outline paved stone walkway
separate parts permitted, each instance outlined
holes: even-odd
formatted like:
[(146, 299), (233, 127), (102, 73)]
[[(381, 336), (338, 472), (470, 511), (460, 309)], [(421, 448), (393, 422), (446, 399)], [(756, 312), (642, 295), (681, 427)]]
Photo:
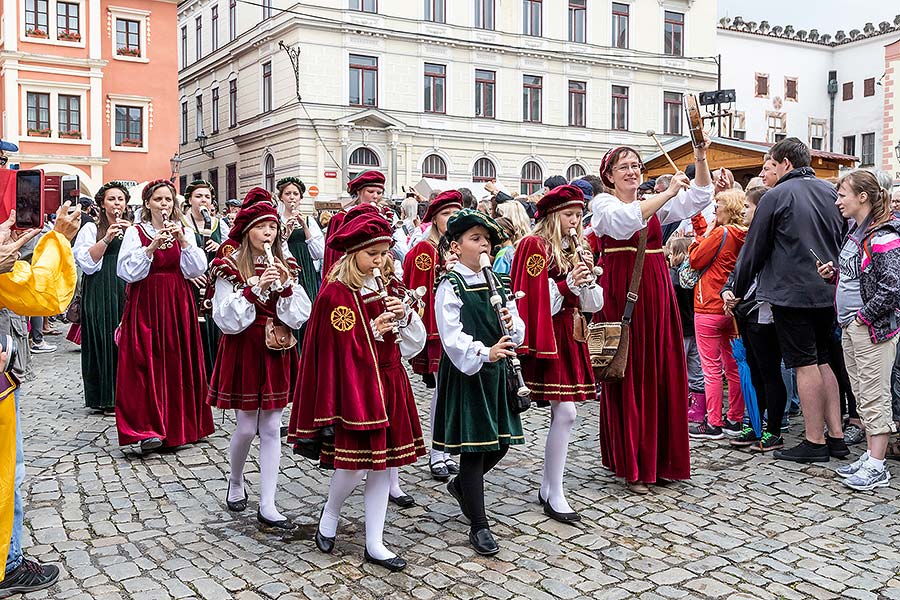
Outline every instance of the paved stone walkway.
[[(114, 418), (92, 415), (83, 407), (79, 354), (65, 341), (56, 353), (34, 357), (39, 378), (25, 386), (21, 397), (28, 471), (26, 482), (26, 553), (60, 565), (63, 572), (59, 585), (28, 597), (89, 600), (180, 598), (228, 599), (471, 598), (704, 598), (757, 599), (900, 598), (900, 483), (875, 493), (850, 493), (827, 468), (776, 464), (769, 458), (731, 450), (722, 442), (694, 444), (692, 481), (656, 487), (648, 497), (633, 496), (599, 465), (596, 405), (581, 408), (567, 475), (568, 500), (584, 517), (577, 527), (548, 521), (535, 502), (548, 413), (533, 408), (525, 418), (528, 443), (513, 450), (487, 480), (488, 508), (502, 550), (495, 558), (479, 558), (467, 543), (467, 528), (442, 484), (430, 480), (425, 460), (401, 471), (405, 491), (417, 498), (418, 506), (404, 511), (390, 507), (385, 542), (408, 560), (408, 570), (395, 575), (363, 562), (362, 490), (352, 496), (344, 511), (334, 555), (319, 554), (311, 538), (327, 489), (328, 475), (285, 449), (278, 498), (280, 509), (300, 522), (296, 535), (286, 538), (260, 532), (255, 525), (258, 478), (255, 444), (248, 465), (251, 505), (237, 517), (224, 508), (228, 437), (234, 421), (216, 410), (217, 433), (195, 446), (143, 458), (116, 445)], [(430, 396), (417, 380), (414, 385), (425, 424)]]

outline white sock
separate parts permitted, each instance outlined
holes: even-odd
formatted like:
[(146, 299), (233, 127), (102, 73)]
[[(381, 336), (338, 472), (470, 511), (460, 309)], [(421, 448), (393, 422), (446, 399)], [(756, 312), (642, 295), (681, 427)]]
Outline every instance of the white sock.
[(257, 411), (249, 411), (235, 410), (236, 424), (229, 447), (230, 465), (228, 500), (234, 502), (243, 500), (245, 496), (243, 474), (245, 463), (253, 440), (256, 435), (257, 427)]
[(370, 471), (367, 476), (364, 497), (365, 508), (366, 548), (370, 556), (376, 559), (383, 560), (397, 556), (385, 547), (383, 541), (383, 533), (386, 516), (390, 483), (390, 477), (387, 471)]
[(327, 537), (335, 537), (341, 510), (343, 504), (362, 479), (365, 471), (336, 469), (332, 475), (329, 488), (329, 493), (318, 528), (321, 534)]
[(392, 467), (387, 469), (389, 474), (390, 480), (390, 496), (396, 498), (405, 495), (402, 490), (400, 486), (399, 471), (399, 467)]
[(277, 509), (275, 505), (275, 496), (280, 466), (281, 449), (280, 429), (281, 425), (282, 409), (274, 410), (260, 411), (258, 425), (260, 440), (260, 502), (259, 506), (260, 512), (264, 518), (274, 521), (284, 520), (285, 518)]
[(563, 487), (563, 478), (572, 428), (576, 417), (576, 409), (573, 402), (551, 402), (551, 421), (546, 440), (541, 496), (548, 501), (555, 511), (563, 513), (573, 512), (565, 498)]
[(865, 466), (878, 472), (884, 471), (885, 459), (877, 459), (869, 455), (866, 461)]
[[(433, 391), (431, 400), (430, 419), (430, 428), (432, 439), (434, 441), (435, 421), (435, 417), (437, 401), (437, 386)], [(430, 463), (435, 464), (444, 460), (444, 452), (435, 449), (433, 445), (430, 451)]]

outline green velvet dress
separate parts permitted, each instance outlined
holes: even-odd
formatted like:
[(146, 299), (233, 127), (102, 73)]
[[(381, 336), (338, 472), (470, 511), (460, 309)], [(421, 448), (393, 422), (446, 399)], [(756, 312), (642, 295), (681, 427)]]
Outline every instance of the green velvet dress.
[[(201, 311), (200, 331), (203, 349), (207, 380), (212, 375), (218, 348), (221, 332), (213, 320), (211, 314)], [(221, 225), (221, 220), (216, 219), (214, 223), (212, 233), (206, 238), (220, 244), (223, 240)], [(201, 248), (205, 247), (204, 236), (198, 232), (195, 228), (191, 227), (197, 246)], [(197, 288), (191, 283), (190, 288), (194, 299), (199, 307), (201, 299)], [(207, 253), (207, 261), (208, 265), (215, 257), (215, 253)], [(208, 285), (214, 285), (213, 281)]]

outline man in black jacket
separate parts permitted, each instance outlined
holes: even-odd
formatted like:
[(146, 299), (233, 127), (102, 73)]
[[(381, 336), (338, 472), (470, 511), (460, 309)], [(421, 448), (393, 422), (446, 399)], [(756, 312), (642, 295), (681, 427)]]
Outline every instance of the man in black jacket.
[[(841, 459), (850, 453), (843, 440), (838, 384), (834, 373), (828, 365), (830, 340), (835, 331), (834, 286), (825, 282), (817, 273), (816, 260), (836, 261), (846, 225), (834, 203), (837, 196), (834, 186), (815, 177), (808, 148), (799, 138), (789, 137), (775, 144), (770, 151), (776, 164), (777, 184), (761, 198), (736, 267), (734, 293), (740, 299), (758, 275), (757, 299), (771, 303), (779, 342), (786, 368), (795, 368), (805, 423), (805, 440), (796, 447), (773, 453), (776, 458), (800, 462), (828, 462), (830, 455)], [(829, 436), (822, 433), (827, 422)]]

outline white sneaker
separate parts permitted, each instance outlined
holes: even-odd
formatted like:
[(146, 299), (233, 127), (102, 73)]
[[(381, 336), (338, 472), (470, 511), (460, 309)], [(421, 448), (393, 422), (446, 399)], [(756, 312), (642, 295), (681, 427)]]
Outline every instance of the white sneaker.
[(45, 353), (49, 353), (53, 352), (57, 350), (57, 346), (48, 344), (46, 341), (43, 341), (39, 344), (31, 344), (31, 352), (36, 354)]
[(885, 487), (889, 485), (890, 475), (886, 468), (879, 470), (868, 465), (863, 465), (855, 474), (848, 478), (843, 480), (844, 485), (852, 489), (860, 491), (868, 491), (878, 487)]
[(862, 466), (869, 458), (869, 454), (867, 450), (854, 462), (840, 467), (834, 470), (840, 477), (849, 478), (858, 472)]

